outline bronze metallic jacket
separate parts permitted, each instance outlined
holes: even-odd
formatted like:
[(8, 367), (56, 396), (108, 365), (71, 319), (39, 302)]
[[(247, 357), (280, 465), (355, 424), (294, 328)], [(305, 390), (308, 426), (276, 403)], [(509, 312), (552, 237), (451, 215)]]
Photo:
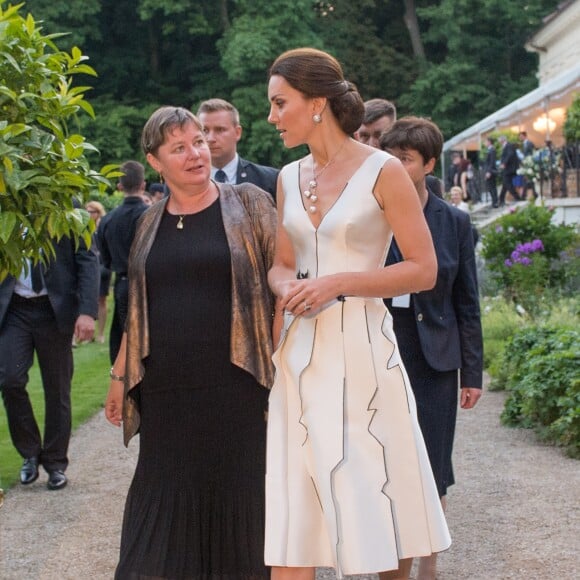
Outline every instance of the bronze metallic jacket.
[[(238, 185), (218, 184), (223, 221), (231, 254), (232, 272), (231, 362), (254, 376), (258, 383), (267, 388), (272, 386), (274, 372), (272, 361), (272, 327), (274, 300), (267, 283), (267, 273), (272, 264), (275, 246), (276, 210), (271, 195), (251, 184), (245, 183)], [(138, 403), (127, 393), (141, 382), (145, 372), (143, 361), (149, 354), (149, 334), (145, 266), (150, 249), (155, 241), (157, 230), (168, 200), (163, 200), (153, 206), (141, 217), (133, 243), (129, 260), (129, 307), (126, 325), (127, 337), (127, 349), (123, 413), (124, 445), (139, 431), (140, 417)]]

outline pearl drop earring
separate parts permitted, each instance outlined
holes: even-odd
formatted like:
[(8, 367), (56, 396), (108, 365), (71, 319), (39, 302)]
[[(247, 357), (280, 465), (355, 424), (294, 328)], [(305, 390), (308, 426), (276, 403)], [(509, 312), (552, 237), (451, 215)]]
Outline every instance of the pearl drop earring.
[(313, 118), (314, 123), (318, 124), (320, 123), (322, 119), (320, 114), (315, 114), (314, 113)]

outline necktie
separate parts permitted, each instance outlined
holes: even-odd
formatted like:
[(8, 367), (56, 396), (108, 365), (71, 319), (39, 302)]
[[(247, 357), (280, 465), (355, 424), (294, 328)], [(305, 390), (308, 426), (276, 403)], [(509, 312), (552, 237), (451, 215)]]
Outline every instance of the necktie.
[(222, 169), (219, 169), (215, 174), (215, 181), (222, 183), (226, 183), (227, 181), (227, 177), (225, 173)]
[(31, 279), (32, 287), (33, 291), (37, 294), (41, 292), (44, 286), (42, 278), (42, 265), (39, 261), (37, 264), (31, 266)]

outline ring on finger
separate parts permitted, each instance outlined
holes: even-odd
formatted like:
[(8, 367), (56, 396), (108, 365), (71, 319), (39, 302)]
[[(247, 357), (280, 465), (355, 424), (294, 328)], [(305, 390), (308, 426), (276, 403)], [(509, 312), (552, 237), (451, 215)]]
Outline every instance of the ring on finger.
[(306, 311), (310, 310), (312, 307), (312, 305), (311, 304), (307, 304), (305, 301), (304, 304), (303, 310)]

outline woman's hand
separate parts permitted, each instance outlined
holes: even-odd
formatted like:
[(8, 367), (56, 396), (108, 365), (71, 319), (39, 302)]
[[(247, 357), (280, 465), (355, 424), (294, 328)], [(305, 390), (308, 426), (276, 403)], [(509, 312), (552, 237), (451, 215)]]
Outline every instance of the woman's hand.
[(325, 276), (317, 279), (310, 279), (292, 280), (284, 283), (283, 292), (281, 296), (281, 307), (296, 316), (307, 314), (311, 314), (321, 309), (324, 305), (337, 298), (340, 293), (337, 289), (337, 283), (336, 276)]
[(122, 421), (124, 386), (122, 381), (111, 380), (108, 394), (105, 403), (105, 416), (110, 423), (118, 427), (121, 425)]

